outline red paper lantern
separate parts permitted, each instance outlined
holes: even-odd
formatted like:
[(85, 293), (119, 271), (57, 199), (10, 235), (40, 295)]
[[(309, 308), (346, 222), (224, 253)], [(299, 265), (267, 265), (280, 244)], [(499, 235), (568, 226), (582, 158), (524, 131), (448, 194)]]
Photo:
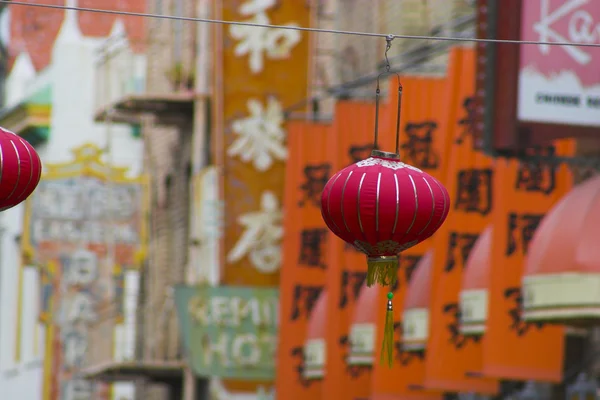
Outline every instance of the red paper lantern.
[(326, 185), (322, 194), (322, 215), (329, 229), (336, 235), (367, 255), (368, 272), (366, 285), (370, 286), (377, 282), (383, 285), (393, 285), (397, 275), (399, 253), (423, 241), (433, 235), (446, 219), (450, 206), (450, 200), (447, 190), (437, 179), (419, 169), (399, 161), (398, 154), (374, 150), (369, 158), (358, 162), (345, 168), (333, 176)]
[(40, 158), (34, 148), (28, 142), (17, 135), (0, 127), (0, 211), (4, 211), (13, 207), (24, 201), (36, 188), (40, 180), (42, 167)]
[[(425, 240), (435, 233), (446, 219), (450, 206), (450, 200), (447, 190), (437, 179), (419, 169), (399, 161), (399, 141), (402, 89), (398, 73), (398, 97), (396, 129), (396, 145), (395, 154), (378, 150), (378, 123), (380, 88), (379, 83), (380, 76), (389, 73), (389, 62), (386, 71), (377, 77), (375, 121), (374, 149), (370, 157), (347, 167), (332, 176), (323, 190), (321, 204), (322, 216), (329, 229), (340, 238), (367, 255), (367, 285), (372, 286), (375, 282), (385, 285), (392, 285), (396, 282), (399, 263), (398, 253)], [(390, 47), (393, 36), (387, 36), (386, 54)]]
[[(322, 216), (329, 229), (336, 235), (367, 255), (367, 286), (371, 286), (376, 282), (382, 285), (393, 285), (397, 279), (399, 264), (399, 253), (423, 241), (433, 235), (445, 221), (450, 208), (450, 200), (447, 190), (439, 181), (423, 171), (400, 161), (399, 148), (399, 140), (402, 88), (398, 73), (398, 96), (395, 153), (380, 151), (378, 147), (378, 121), (380, 92), (379, 79), (382, 75), (391, 73), (387, 53), (395, 36), (389, 34), (386, 38), (386, 71), (377, 77), (376, 95), (374, 149), (370, 157), (347, 167), (332, 176), (323, 190), (321, 201)], [(387, 357), (388, 363), (392, 366), (394, 339), (393, 292), (388, 292), (387, 297), (387, 306), (381, 355), (382, 360)]]

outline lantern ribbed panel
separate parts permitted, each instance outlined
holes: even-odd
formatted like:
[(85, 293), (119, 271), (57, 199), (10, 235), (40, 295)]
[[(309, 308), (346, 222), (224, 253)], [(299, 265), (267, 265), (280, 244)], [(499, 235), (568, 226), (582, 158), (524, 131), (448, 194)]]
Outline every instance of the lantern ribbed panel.
[(42, 167), (40, 158), (35, 150), (28, 142), (17, 135), (0, 127), (0, 211), (4, 211), (17, 205), (26, 199), (36, 188), (40, 180)]
[(447, 190), (437, 179), (418, 169), (393, 159), (371, 157), (346, 168), (334, 175), (325, 186), (322, 196), (322, 214), (325, 222), (332, 232), (370, 257), (383, 257), (396, 256), (400, 252), (417, 244), (433, 235), (446, 219), (450, 206), (450, 200)]

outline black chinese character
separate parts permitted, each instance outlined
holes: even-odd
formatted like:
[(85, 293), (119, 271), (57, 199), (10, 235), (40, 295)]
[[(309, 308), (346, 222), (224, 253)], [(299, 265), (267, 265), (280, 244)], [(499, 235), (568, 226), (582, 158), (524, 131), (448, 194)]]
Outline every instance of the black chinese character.
[(533, 323), (527, 322), (522, 319), (523, 303), (523, 298), (521, 288), (517, 287), (506, 288), (504, 292), (504, 297), (508, 300), (512, 302), (511, 308), (508, 309), (508, 314), (511, 319), (510, 329), (514, 331), (518, 336), (522, 336), (526, 334), (532, 326), (535, 326), (538, 330), (543, 328), (544, 324), (541, 322), (537, 322)]
[(463, 102), (463, 107), (465, 114), (464, 118), (459, 119), (458, 124), (461, 129), (459, 136), (454, 142), (461, 145), (464, 141), (465, 137), (470, 136), (473, 140), (474, 144), (477, 146), (476, 140), (480, 138), (477, 129), (477, 105), (476, 101), (474, 97), (467, 97)]
[(519, 245), (519, 241), (516, 236), (520, 232), (520, 247), (522, 254), (526, 254), (528, 249), (529, 244), (532, 238), (534, 233), (544, 216), (543, 214), (525, 214), (509, 213), (507, 220), (507, 244), (505, 252), (506, 256), (510, 256), (516, 252)]
[(291, 356), (299, 361), (298, 362), (295, 368), (298, 375), (298, 379), (303, 387), (307, 387), (311, 385), (312, 381), (305, 379), (304, 375), (305, 367), (305, 357), (304, 350), (302, 346), (297, 346), (299, 347), (294, 347), (291, 351)]
[(368, 158), (373, 150), (373, 144), (366, 144), (364, 145), (351, 145), (348, 150), (348, 154), (351, 164), (353, 164)]
[(327, 267), (324, 259), (325, 247), (327, 236), (327, 229), (321, 228), (316, 228), (314, 229), (306, 229), (301, 231), (300, 241), (301, 239), (300, 247), (300, 251), (298, 263), (302, 265), (324, 269)]
[(400, 255), (400, 267), (404, 270), (405, 278), (405, 282), (409, 283), (411, 279), (415, 269), (422, 257), (422, 255)]
[(449, 314), (452, 318), (451, 322), (447, 325), (447, 329), (450, 335), (449, 342), (453, 344), (455, 348), (460, 349), (464, 347), (469, 341), (478, 342), (480, 341), (480, 336), (470, 335), (466, 336), (461, 334), (459, 328), (461, 316), (460, 308), (457, 303), (450, 303), (443, 306), (443, 313), (448, 315)]
[(356, 301), (365, 282), (366, 278), (366, 272), (352, 272), (347, 270), (342, 272), (341, 277), (341, 289), (339, 303), (339, 308), (345, 308), (349, 301)]
[(404, 277), (404, 281), (407, 285), (409, 283), (415, 268), (422, 256), (420, 255), (399, 255), (399, 262), (398, 277), (394, 283), (391, 287), (391, 291), (395, 293), (400, 287)]
[[(556, 165), (546, 162), (540, 161), (536, 162), (525, 162), (520, 164), (517, 175), (515, 186), (516, 190), (523, 190), (529, 192), (537, 192), (549, 195), (554, 191), (556, 183)], [(531, 157), (550, 157), (554, 156), (556, 152), (553, 146), (544, 147), (539, 147), (531, 148), (527, 150), (526, 154)]]
[(457, 175), (457, 185), (454, 208), (466, 212), (475, 212), (485, 216), (491, 211), (493, 198), (492, 196), (493, 190), (493, 170), (489, 168), (483, 169), (470, 169), (460, 170)]
[(312, 202), (314, 206), (320, 207), (321, 200), (320, 198), (323, 190), (329, 179), (330, 175), (331, 165), (327, 163), (314, 165), (308, 165), (304, 167), (305, 182), (300, 186), (300, 190), (304, 192), (304, 198), (298, 204), (300, 207), (304, 206), (306, 201)]
[(458, 249), (460, 258), (459, 261), (462, 268), (464, 268), (473, 247), (479, 236), (479, 234), (467, 233), (461, 233), (450, 231), (448, 237), (448, 248), (445, 268), (445, 272), (449, 272), (453, 271), (456, 265), (457, 259), (455, 254)]
[(425, 359), (425, 350), (411, 351), (405, 351), (401, 340), (403, 329), (402, 322), (395, 322), (394, 325), (395, 339), (394, 343), (395, 355), (395, 359), (403, 365), (405, 366), (409, 364), (414, 360), (418, 359), (423, 360)]
[(309, 318), (319, 296), (323, 290), (323, 286), (315, 286), (295, 285), (293, 293), (293, 301), (291, 313), (291, 320), (296, 320), (302, 316)]
[(433, 134), (439, 125), (434, 121), (426, 121), (418, 123), (407, 123), (405, 127), (405, 132), (408, 139), (401, 145), (401, 149), (404, 150), (404, 157), (409, 159), (411, 163), (417, 167), (424, 169), (430, 169), (437, 168), (439, 163), (439, 157), (432, 148), (433, 138)]

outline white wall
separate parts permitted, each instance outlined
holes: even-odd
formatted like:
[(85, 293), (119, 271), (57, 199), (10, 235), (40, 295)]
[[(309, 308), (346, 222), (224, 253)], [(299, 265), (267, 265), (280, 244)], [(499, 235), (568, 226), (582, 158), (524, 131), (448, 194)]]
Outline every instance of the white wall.
[[(39, 311), (38, 302), (38, 275), (36, 270), (32, 268), (24, 268), (21, 280), (23, 290), (19, 290), (20, 246), (17, 239), (21, 232), (21, 225), (23, 210), (23, 206), (19, 206), (0, 214), (0, 228), (2, 232), (0, 239), (0, 393), (8, 399), (16, 398), (41, 399), (42, 385), (42, 356), (44, 352), (44, 329), (38, 322)], [(16, 340), (18, 329), (17, 303), (20, 294), (22, 307), (20, 330), (21, 344), (20, 360), (16, 362)]]
[[(71, 149), (89, 142), (104, 148), (107, 144), (108, 128), (103, 124), (95, 123), (92, 118), (96, 110), (95, 93), (97, 83), (95, 66), (96, 52), (103, 40), (83, 37), (78, 27), (75, 11), (68, 11), (53, 49), (51, 65), (37, 75), (26, 52), (20, 55), (7, 80), (7, 98), (13, 106), (47, 84), (52, 84), (52, 104), (50, 140), (37, 149), (43, 163), (65, 162), (72, 159)], [(20, 246), (14, 239), (22, 233), (23, 206), (19, 206), (0, 214), (0, 229), (4, 230), (0, 237), (0, 399), (42, 400), (44, 340), (45, 335), (43, 326), (37, 322), (39, 315), (39, 277), (35, 268), (25, 268), (19, 286)], [(130, 174), (134, 176), (142, 172), (143, 142), (132, 136), (130, 127), (114, 125), (110, 129), (112, 133), (111, 160), (114, 165), (130, 167)], [(128, 273), (125, 280), (125, 325), (117, 329), (117, 359), (128, 359), (133, 355), (135, 331), (134, 323), (135, 303), (139, 285), (137, 273)], [(22, 350), (20, 360), (15, 361), (15, 353), (17, 329), (17, 306), (19, 295), (22, 300), (21, 329)], [(133, 386), (129, 384), (115, 385), (114, 399), (133, 399)], [(110, 76), (119, 77), (117, 71)]]

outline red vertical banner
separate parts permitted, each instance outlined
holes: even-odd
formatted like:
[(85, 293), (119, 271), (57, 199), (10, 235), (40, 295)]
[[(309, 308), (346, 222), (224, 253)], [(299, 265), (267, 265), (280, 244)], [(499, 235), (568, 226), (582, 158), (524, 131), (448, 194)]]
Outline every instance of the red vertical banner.
[[(545, 214), (572, 186), (571, 173), (566, 167), (540, 163), (521, 163), (516, 160), (498, 160), (494, 193), (494, 237), (492, 248), (491, 286), (489, 292), (487, 328), (483, 348), (483, 371), (485, 375), (504, 379), (550, 381), (560, 381), (562, 377), (564, 350), (564, 327), (524, 322), (521, 318), (522, 306), (521, 281), (525, 257), (529, 243), (538, 225)], [(574, 142), (567, 140), (542, 148), (532, 149), (532, 155), (545, 156), (573, 156)]]
[(304, 347), (308, 322), (312, 311), (323, 289), (326, 277), (327, 261), (325, 255), (327, 240), (332, 239), (320, 214), (320, 197), (323, 187), (333, 171), (327, 144), (331, 129), (329, 126), (298, 121), (293, 121), (288, 124), (288, 141), (289, 157), (286, 165), (284, 201), (284, 233), (283, 245), (284, 255), (280, 286), (280, 313), (281, 317), (277, 364), (276, 389), (278, 398), (294, 400), (314, 399), (320, 397), (320, 381), (305, 379)]
[[(439, 107), (439, 101), (446, 96), (447, 79), (424, 77), (402, 77), (403, 92), (400, 127), (399, 150), (402, 161), (419, 168), (442, 181), (447, 167), (446, 156), (449, 141), (445, 133), (448, 118), (445, 108)], [(380, 347), (376, 347), (372, 378), (371, 400), (406, 399), (440, 399), (441, 392), (424, 390), (423, 384), (425, 367), (425, 359), (423, 355), (405, 351), (402, 346), (402, 322), (403, 304), (407, 287), (414, 269), (432, 243), (431, 239), (401, 253), (398, 283), (391, 289), (394, 293), (394, 312), (395, 342), (394, 361), (391, 368), (379, 362)], [(387, 139), (385, 150), (393, 151), (397, 121), (397, 102), (398, 82), (394, 76), (389, 83), (390, 100), (383, 108), (380, 137)], [(383, 339), (383, 329), (385, 322), (385, 310), (387, 290), (380, 290), (378, 302), (382, 307), (376, 310), (377, 325), (375, 345), (379, 346)]]
[(459, 294), (461, 286), (462, 272), (471, 249), (480, 234), (490, 222), (493, 209), (493, 168), (492, 161), (474, 148), (472, 129), (472, 100), (475, 79), (474, 74), (475, 67), (474, 50), (456, 47), (452, 52), (448, 73), (448, 96), (443, 108), (449, 115), (446, 136), (452, 140), (449, 148), (447, 177), (444, 182), (451, 197), (451, 209), (447, 221), (436, 234), (434, 240), (434, 256), (432, 282), (432, 294), (427, 351), (431, 356), (427, 356), (425, 386), (432, 389), (454, 392), (474, 392), (484, 394), (495, 394), (498, 389), (498, 381), (468, 375), (481, 364), (482, 348), (481, 338), (461, 335), (459, 329)]
[[(358, 296), (366, 278), (366, 256), (347, 245), (343, 241), (332, 234), (328, 246), (327, 292), (329, 297), (327, 313), (326, 348), (327, 359), (321, 399), (352, 400), (359, 397), (359, 393), (354, 393), (352, 388), (357, 388), (356, 381), (364, 381), (364, 373), (358, 374), (353, 373), (347, 362), (351, 347), (350, 338), (350, 327)], [(334, 129), (329, 141), (330, 157), (334, 165), (333, 173), (353, 163), (369, 157), (373, 147), (373, 129), (375, 122), (375, 110), (372, 103), (343, 101), (336, 104)], [(363, 396), (368, 396), (368, 381), (360, 390)]]

